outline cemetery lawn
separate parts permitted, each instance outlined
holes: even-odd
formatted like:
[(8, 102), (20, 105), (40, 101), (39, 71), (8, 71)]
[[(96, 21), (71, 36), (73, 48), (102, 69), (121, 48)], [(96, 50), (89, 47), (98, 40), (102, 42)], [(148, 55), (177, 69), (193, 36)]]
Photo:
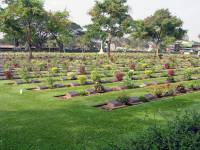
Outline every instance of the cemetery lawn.
[(106, 102), (120, 95), (120, 93), (124, 93), (135, 96), (145, 95), (147, 92), (146, 88), (135, 89), (118, 92), (105, 93), (104, 96), (98, 95), (87, 97), (77, 97), (70, 101), (60, 101), (53, 96), (66, 93), (66, 88), (60, 89), (41, 91), (24, 91), (22, 95), (19, 94), (20, 89), (23, 88), (30, 87), (28, 85), (12, 86), (4, 84), (10, 81), (0, 81), (0, 149), (5, 150), (9, 149), (30, 150), (56, 150), (54, 149), (62, 150), (85, 149), (90, 150), (101, 149), (106, 145), (113, 143), (123, 144), (127, 139), (134, 138), (154, 123), (156, 122), (165, 127), (167, 121), (177, 114), (189, 109), (197, 111), (200, 111), (200, 92), (185, 95), (167, 99), (163, 101), (158, 101), (147, 103), (140, 105), (112, 111), (106, 111), (92, 107), (95, 105)]

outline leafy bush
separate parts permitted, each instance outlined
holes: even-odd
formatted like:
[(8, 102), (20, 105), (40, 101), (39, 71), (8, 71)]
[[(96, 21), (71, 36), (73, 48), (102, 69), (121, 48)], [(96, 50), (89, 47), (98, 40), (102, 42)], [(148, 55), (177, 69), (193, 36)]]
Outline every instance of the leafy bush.
[(131, 69), (127, 74), (128, 77), (131, 78), (133, 77), (134, 73), (133, 69), (132, 71)]
[(168, 63), (164, 64), (164, 69), (170, 69), (170, 65), (171, 64)]
[(162, 86), (153, 86), (153, 88), (152, 86), (150, 90), (151, 92), (151, 93), (159, 98), (163, 96), (164, 92), (164, 90)]
[(168, 72), (168, 76), (167, 81), (171, 83), (175, 82), (174, 77), (175, 73), (173, 69), (169, 69)]
[(56, 81), (56, 79), (50, 75), (48, 75), (48, 77), (46, 78), (47, 84), (51, 87), (49, 88), (54, 88), (54, 84)]
[(153, 73), (153, 70), (145, 70), (145, 75), (146, 75), (151, 78)]
[(94, 86), (96, 92), (99, 93), (104, 93), (105, 92), (105, 88), (104, 87), (101, 83), (97, 82), (96, 82)]
[(9, 63), (5, 63), (3, 66), (4, 70), (8, 71), (11, 70), (11, 64)]
[(185, 69), (184, 75), (184, 79), (187, 80), (191, 80), (192, 78), (192, 70), (191, 69), (187, 69), (186, 71)]
[(122, 81), (124, 76), (124, 73), (119, 71), (115, 73), (115, 78), (116, 76), (117, 81)]
[(59, 68), (55, 67), (51, 68), (52, 73), (59, 73)]
[(77, 79), (76, 75), (77, 77), (76, 73), (72, 72), (71, 72), (67, 74), (68, 79), (72, 80), (76, 80)]
[(4, 72), (4, 74), (7, 80), (8, 79), (12, 79), (13, 78), (13, 74), (11, 70), (8, 70)]
[(89, 94), (85, 91), (80, 91), (79, 94), (81, 96), (87, 96)]
[(38, 61), (34, 62), (31, 63), (35, 64), (36, 67), (41, 71), (45, 70), (46, 68), (46, 63)]
[(186, 93), (187, 92), (184, 85), (183, 84), (179, 84), (178, 86), (177, 84), (176, 91), (182, 93)]
[(168, 72), (164, 71), (161, 72), (161, 77), (168, 77)]
[(148, 64), (144, 63), (140, 63), (136, 66), (136, 70), (140, 71), (144, 71), (148, 66)]
[(168, 84), (163, 85), (162, 87), (164, 90), (164, 96), (173, 96), (175, 93), (175, 89), (174, 85)]
[(168, 72), (168, 76), (171, 77), (175, 75), (175, 73), (173, 69), (169, 69)]
[(151, 93), (159, 98), (163, 97), (164, 96), (170, 96), (174, 95), (174, 87), (170, 84), (163, 84), (165, 85), (160, 85), (152, 86), (150, 89)]
[(30, 75), (27, 69), (25, 68), (20, 68), (18, 71), (18, 73), (21, 79), (22, 79), (27, 83), (31, 82), (30, 81)]
[(124, 78), (123, 83), (124, 81), (124, 86), (129, 87), (127, 88), (131, 89), (135, 87), (134, 82), (130, 76), (129, 75), (128, 73)]
[(86, 83), (87, 79), (88, 78), (84, 75), (79, 75), (81, 76), (78, 76), (79, 83), (82, 84), (82, 85)]
[(190, 84), (190, 88), (194, 90), (196, 90), (200, 89), (200, 81), (194, 81), (194, 82)]
[(116, 100), (124, 104), (128, 104), (130, 97), (126, 95), (120, 95), (119, 98), (118, 96)]
[(142, 135), (128, 141), (123, 144), (110, 145), (103, 149), (116, 150), (147, 150), (196, 150), (200, 149), (200, 141), (199, 143), (200, 135), (200, 114), (196, 112), (187, 112), (183, 114), (177, 114), (177, 115), (173, 120), (168, 122), (164, 129), (155, 122), (149, 129), (142, 133)]
[(91, 78), (93, 81), (94, 82), (100, 82), (101, 81), (101, 77), (100, 73), (96, 71), (92, 71), (91, 74)]

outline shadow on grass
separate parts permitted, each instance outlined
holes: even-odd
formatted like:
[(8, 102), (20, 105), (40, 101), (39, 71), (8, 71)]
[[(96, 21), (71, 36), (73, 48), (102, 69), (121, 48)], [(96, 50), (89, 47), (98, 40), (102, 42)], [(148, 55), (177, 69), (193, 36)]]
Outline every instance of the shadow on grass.
[[(191, 108), (195, 105), (200, 105), (198, 102), (195, 102), (195, 95), (191, 95), (182, 96), (163, 101), (158, 101), (144, 104), (139, 106), (129, 107), (124, 109), (108, 112), (91, 107), (85, 106), (80, 104), (72, 103), (68, 106), (63, 106), (59, 108), (50, 108), (42, 110), (34, 110), (0, 111), (0, 148), (5, 150), (8, 149), (18, 149), (22, 150), (39, 149), (45, 150), (56, 149), (62, 150), (63, 149), (85, 149), (94, 149), (103, 145), (105, 145), (111, 142), (119, 143), (122, 139), (136, 136), (151, 125), (158, 121), (160, 125), (165, 125), (166, 121), (174, 116), (174, 114), (187, 108)], [(193, 98), (193, 100), (188, 100), (189, 98)]]

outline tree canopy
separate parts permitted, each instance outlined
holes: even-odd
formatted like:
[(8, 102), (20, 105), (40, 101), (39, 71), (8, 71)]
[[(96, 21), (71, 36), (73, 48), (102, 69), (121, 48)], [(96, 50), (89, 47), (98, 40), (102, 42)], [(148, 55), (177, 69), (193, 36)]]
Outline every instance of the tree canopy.
[(106, 35), (108, 46), (108, 54), (110, 57), (110, 47), (112, 40), (113, 37), (123, 37), (124, 34), (130, 32), (132, 23), (132, 19), (130, 15), (129, 14), (129, 8), (126, 0), (104, 0), (102, 1), (96, 1), (94, 6), (90, 11), (89, 13), (92, 18), (92, 23), (91, 27), (100, 33)]
[(157, 55), (159, 54), (160, 48), (161, 46), (170, 44), (174, 42), (176, 40), (182, 39), (186, 33), (186, 30), (182, 29), (183, 21), (170, 13), (168, 9), (159, 9), (161, 10), (157, 10), (152, 16), (150, 16), (143, 20), (139, 20), (135, 21), (135, 31), (133, 32), (133, 36), (137, 38), (146, 39), (153, 41), (157, 48)]
[(18, 46), (19, 42), (26, 45), (26, 49), (29, 50), (29, 59), (33, 58), (32, 57), (32, 52), (31, 47), (35, 46), (36, 48), (40, 48), (46, 43), (48, 43), (47, 40), (55, 39), (59, 47), (63, 50), (64, 44), (70, 41), (72, 36), (72, 32), (73, 28), (71, 28), (71, 23), (72, 23), (69, 19), (69, 13), (67, 10), (55, 12), (48, 12), (44, 9), (44, 5), (43, 0), (9, 0), (5, 2), (5, 7), (0, 9), (0, 31), (6, 34), (9, 39), (13, 39), (15, 41), (15, 45)]

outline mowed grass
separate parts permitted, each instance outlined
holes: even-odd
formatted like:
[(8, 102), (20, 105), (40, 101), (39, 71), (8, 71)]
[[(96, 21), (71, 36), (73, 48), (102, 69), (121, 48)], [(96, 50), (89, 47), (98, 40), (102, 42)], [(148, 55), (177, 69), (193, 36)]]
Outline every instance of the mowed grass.
[(113, 143), (123, 144), (125, 140), (136, 137), (147, 128), (156, 122), (164, 126), (168, 120), (172, 119), (177, 113), (182, 112), (189, 109), (192, 110), (200, 111), (200, 92), (193, 93), (181, 96), (169, 98), (162, 101), (157, 101), (140, 105), (112, 111), (107, 111), (96, 108), (92, 106), (114, 99), (118, 96), (123, 93), (133, 96), (139, 96), (148, 93), (147, 88), (134, 89), (118, 92), (114, 92), (88, 97), (77, 97), (70, 101), (61, 101), (53, 96), (63, 94), (70, 90), (65, 89), (67, 88), (42, 91), (24, 91), (22, 95), (19, 94), (20, 89), (23, 88), (29, 87), (29, 85), (6, 85), (7, 81), (0, 81), (0, 149), (5, 150), (11, 149), (18, 150), (62, 150), (85, 149), (90, 150), (101, 149), (106, 145)]

